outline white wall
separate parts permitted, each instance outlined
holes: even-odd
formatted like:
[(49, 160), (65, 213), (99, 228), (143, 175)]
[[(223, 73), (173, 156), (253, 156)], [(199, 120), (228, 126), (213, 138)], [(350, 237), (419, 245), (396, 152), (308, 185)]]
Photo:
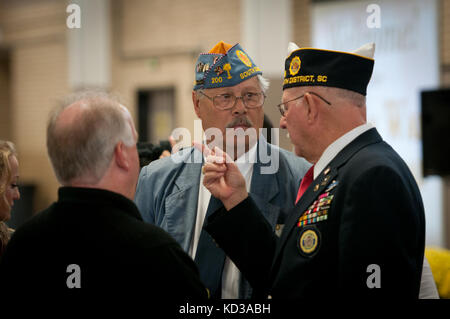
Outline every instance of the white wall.
[(284, 70), (284, 61), (286, 57), (287, 46), (292, 37), (291, 0), (242, 0), (242, 45), (246, 51), (263, 71), (265, 77), (282, 77)]
[[(111, 81), (111, 60), (110, 17), (110, 0), (74, 0), (67, 1), (68, 5), (72, 3), (78, 5), (81, 10), (81, 28), (67, 28), (69, 67), (69, 81), (71, 89), (88, 86), (92, 86), (100, 88), (109, 88)], [(67, 13), (68, 18), (71, 13)]]

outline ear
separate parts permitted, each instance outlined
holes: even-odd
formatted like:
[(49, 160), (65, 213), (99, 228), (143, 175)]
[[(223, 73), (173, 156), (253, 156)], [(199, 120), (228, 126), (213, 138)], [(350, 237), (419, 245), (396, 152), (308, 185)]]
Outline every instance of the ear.
[(126, 152), (125, 146), (123, 142), (119, 142), (115, 147), (114, 152), (115, 161), (118, 167), (119, 167), (123, 169), (128, 170), (130, 166), (130, 161), (129, 157), (128, 152)]
[(194, 107), (194, 110), (198, 118), (201, 118), (200, 115), (199, 98), (198, 100), (197, 95), (195, 91), (192, 91), (192, 99)]
[(319, 111), (319, 104), (315, 97), (312, 94), (306, 93), (304, 98), (306, 102), (307, 102), (305, 106), (307, 111), (307, 119), (308, 123), (313, 123), (318, 119)]

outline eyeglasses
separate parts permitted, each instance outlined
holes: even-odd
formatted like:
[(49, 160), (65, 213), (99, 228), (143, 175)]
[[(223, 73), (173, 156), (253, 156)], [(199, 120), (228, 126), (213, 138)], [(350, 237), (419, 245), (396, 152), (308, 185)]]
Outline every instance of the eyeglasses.
[(319, 95), (313, 92), (307, 92), (306, 93), (300, 96), (298, 97), (278, 105), (277, 106), (282, 116), (284, 117), (288, 110), (287, 103), (291, 102), (298, 99), (303, 98), (305, 95), (307, 93), (311, 94), (316, 96), (329, 105), (331, 105), (332, 104)]
[(197, 91), (212, 101), (215, 107), (221, 110), (225, 110), (233, 108), (236, 104), (238, 99), (242, 99), (243, 104), (248, 108), (257, 108), (261, 107), (264, 103), (266, 97), (263, 92), (254, 93), (256, 92), (248, 92), (241, 96), (237, 96), (230, 94), (221, 94), (211, 97), (207, 95), (201, 91)]

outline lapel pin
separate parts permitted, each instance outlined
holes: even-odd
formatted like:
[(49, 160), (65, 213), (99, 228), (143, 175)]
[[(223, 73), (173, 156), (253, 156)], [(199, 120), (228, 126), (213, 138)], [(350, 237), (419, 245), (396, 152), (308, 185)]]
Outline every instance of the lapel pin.
[(330, 178), (330, 176), (326, 176), (323, 180), (321, 184), (323, 186), (325, 186), (328, 181)]

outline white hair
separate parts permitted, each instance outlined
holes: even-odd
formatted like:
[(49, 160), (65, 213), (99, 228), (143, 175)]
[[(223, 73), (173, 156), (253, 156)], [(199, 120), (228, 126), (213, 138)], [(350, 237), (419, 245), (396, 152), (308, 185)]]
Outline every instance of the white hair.
[(360, 107), (366, 106), (366, 97), (363, 95), (359, 93), (345, 89), (333, 87), (316, 86), (313, 88), (315, 88), (320, 91), (323, 92), (325, 99), (326, 97), (327, 96), (332, 95), (347, 101), (359, 107)]
[(257, 77), (261, 90), (265, 93), (266, 93), (268, 89), (270, 84), (269, 80), (264, 77), (263, 76), (258, 74)]

